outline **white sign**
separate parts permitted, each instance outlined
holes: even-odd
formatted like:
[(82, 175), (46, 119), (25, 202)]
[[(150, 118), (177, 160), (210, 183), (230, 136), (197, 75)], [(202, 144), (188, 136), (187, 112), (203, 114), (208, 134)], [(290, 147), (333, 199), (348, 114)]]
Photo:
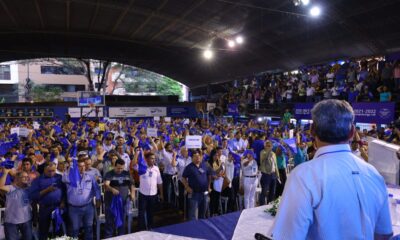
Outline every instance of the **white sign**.
[(289, 132), (289, 138), (293, 138), (294, 136), (294, 129), (291, 129)]
[(158, 137), (158, 129), (156, 128), (147, 128), (147, 136), (150, 137)]
[(185, 143), (185, 145), (187, 149), (201, 149), (202, 145), (202, 136), (196, 135), (194, 136), (186, 136)]
[(374, 140), (369, 143), (368, 148), (368, 159), (369, 163), (373, 165), (384, 178), (386, 183), (394, 184), (399, 186), (399, 160), (396, 153), (400, 148), (400, 146), (392, 144), (379, 140)]
[(19, 128), (18, 127), (16, 128), (11, 128), (10, 132), (11, 134), (15, 134), (15, 132), (18, 136), (19, 134)]
[(34, 122), (33, 124), (33, 128), (36, 130), (38, 130), (40, 128), (40, 124), (38, 122)]
[(165, 122), (169, 122), (170, 124), (171, 120), (171, 117), (165, 117), (164, 120)]
[(167, 107), (110, 107), (109, 110), (109, 117), (112, 118), (136, 117), (147, 117), (162, 116), (166, 116), (167, 111)]
[(209, 112), (213, 111), (216, 107), (216, 103), (207, 103), (207, 111)]
[(29, 135), (30, 131), (30, 129), (24, 128), (19, 128), (19, 136), (26, 137)]
[(31, 130), (26, 128), (22, 128), (16, 127), (18, 128), (11, 128), (10, 132), (11, 134), (15, 134), (15, 132), (18, 136), (27, 137), (29, 135), (30, 131)]
[[(84, 107), (83, 109), (82, 107), (82, 116), (91, 117), (96, 117), (96, 109), (92, 109), (88, 107)], [(68, 113), (71, 117), (72, 118), (80, 118), (81, 116), (81, 108), (68, 108)], [(97, 117), (103, 117), (103, 107), (99, 107), (97, 108), (99, 112)]]
[(159, 116), (155, 116), (154, 119), (154, 121), (159, 122), (160, 121), (160, 117)]

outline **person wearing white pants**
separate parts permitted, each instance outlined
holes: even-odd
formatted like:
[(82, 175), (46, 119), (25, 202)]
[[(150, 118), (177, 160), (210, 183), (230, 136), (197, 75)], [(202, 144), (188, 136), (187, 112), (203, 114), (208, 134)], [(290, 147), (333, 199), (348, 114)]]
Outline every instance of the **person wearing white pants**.
[(255, 195), (257, 184), (257, 178), (258, 168), (257, 163), (255, 159), (255, 155), (253, 151), (251, 150), (246, 150), (243, 155), (245, 157), (243, 161), (242, 160), (243, 177), (244, 199), (244, 204), (246, 209), (255, 207)]

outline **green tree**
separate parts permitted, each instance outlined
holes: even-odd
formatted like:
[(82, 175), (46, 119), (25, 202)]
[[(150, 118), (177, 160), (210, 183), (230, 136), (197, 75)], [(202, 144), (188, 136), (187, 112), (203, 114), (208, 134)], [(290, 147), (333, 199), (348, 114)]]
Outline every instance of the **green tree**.
[(63, 90), (61, 88), (57, 87), (52, 87), (40, 85), (36, 85), (32, 87), (31, 94), (33, 101), (38, 102), (47, 102), (62, 101), (61, 97), (60, 96), (63, 92)]
[(175, 95), (179, 96), (180, 100), (183, 97), (182, 88), (180, 84), (174, 80), (170, 78), (163, 76), (157, 84), (157, 94), (164, 95)]

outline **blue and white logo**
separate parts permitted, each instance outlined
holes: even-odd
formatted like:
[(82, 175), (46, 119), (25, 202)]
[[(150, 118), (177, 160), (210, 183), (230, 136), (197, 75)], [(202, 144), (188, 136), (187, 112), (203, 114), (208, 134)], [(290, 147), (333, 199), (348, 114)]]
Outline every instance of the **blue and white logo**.
[(391, 111), (387, 108), (383, 108), (379, 110), (379, 116), (384, 119), (391, 117)]

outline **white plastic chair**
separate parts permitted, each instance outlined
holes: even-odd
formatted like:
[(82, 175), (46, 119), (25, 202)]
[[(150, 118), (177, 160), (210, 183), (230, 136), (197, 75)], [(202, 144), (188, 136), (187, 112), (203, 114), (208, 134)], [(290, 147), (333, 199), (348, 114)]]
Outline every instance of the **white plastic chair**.
[(127, 220), (128, 228), (128, 234), (131, 233), (132, 221), (132, 220), (134, 217), (138, 217), (138, 207), (139, 189), (137, 188), (135, 188), (135, 200), (133, 201), (130, 200), (131, 204), (130, 203), (130, 208), (126, 211), (126, 215), (128, 222)]
[[(97, 211), (96, 204), (96, 199), (94, 199), (95, 209), (95, 213), (96, 231), (96, 239), (99, 240), (100, 240), (100, 230), (101, 224), (105, 224), (106, 220), (104, 210), (104, 208), (103, 201), (100, 205), (100, 210), (99, 214)], [(102, 197), (104, 200), (104, 196), (102, 193)]]

